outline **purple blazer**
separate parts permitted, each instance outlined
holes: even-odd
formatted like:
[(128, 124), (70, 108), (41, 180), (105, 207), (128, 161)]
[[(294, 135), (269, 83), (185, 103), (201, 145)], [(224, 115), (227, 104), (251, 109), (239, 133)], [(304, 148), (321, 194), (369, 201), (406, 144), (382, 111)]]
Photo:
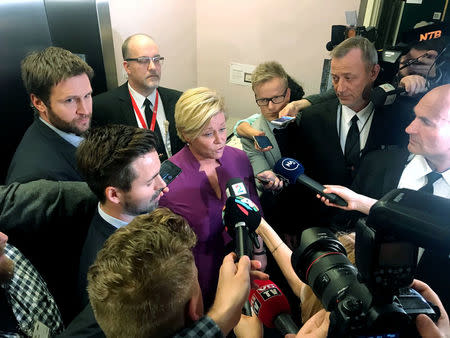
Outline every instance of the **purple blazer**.
[(244, 152), (238, 149), (226, 146), (222, 157), (219, 161), (220, 165), (216, 170), (221, 191), (221, 198), (217, 199), (216, 195), (210, 184), (205, 172), (199, 170), (200, 164), (190, 151), (190, 147), (186, 146), (168, 160), (181, 168), (182, 172), (169, 186), (169, 192), (160, 199), (159, 205), (167, 207), (176, 213), (185, 217), (197, 236), (198, 242), (193, 251), (198, 271), (199, 282), (201, 287), (206, 309), (212, 304), (217, 285), (219, 271), (223, 258), (227, 253), (226, 246), (232, 239), (226, 232), (222, 221), (222, 210), (226, 200), (226, 183), (232, 178), (238, 177), (242, 179), (248, 189), (251, 199), (261, 209), (259, 200), (256, 190), (252, 168), (247, 156)]

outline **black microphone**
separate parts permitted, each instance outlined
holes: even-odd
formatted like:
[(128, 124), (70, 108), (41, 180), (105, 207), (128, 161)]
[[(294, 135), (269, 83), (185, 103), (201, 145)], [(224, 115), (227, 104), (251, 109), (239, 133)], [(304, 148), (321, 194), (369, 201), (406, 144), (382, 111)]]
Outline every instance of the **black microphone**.
[(248, 242), (248, 234), (255, 231), (260, 224), (261, 218), (258, 207), (249, 199), (245, 197), (239, 196), (235, 197), (231, 196), (227, 200), (223, 212), (223, 220), (228, 232), (236, 241), (236, 253), (240, 259), (243, 255), (251, 256), (251, 254), (247, 244)]
[(287, 179), (291, 184), (300, 183), (304, 185), (313, 190), (320, 195), (328, 199), (332, 203), (342, 206), (348, 206), (347, 202), (339, 196), (335, 194), (331, 193), (324, 193), (323, 191), (325, 187), (309, 177), (304, 174), (304, 169), (302, 165), (296, 160), (291, 158), (282, 158), (278, 160), (273, 169), (275, 173), (280, 175)]
[[(249, 248), (249, 226), (252, 234), (259, 225), (261, 221), (258, 207), (248, 198), (243, 196), (248, 195), (248, 194), (244, 184), (240, 178), (233, 178), (228, 181), (226, 187), (227, 200), (223, 210), (222, 217), (228, 233), (235, 239), (236, 247), (236, 253), (239, 259), (240, 258), (245, 255), (252, 257), (252, 248)], [(246, 316), (251, 316), (252, 314), (249, 302), (248, 301), (244, 303), (242, 311)], [(231, 196), (234, 194), (239, 194), (240, 192), (241, 196)], [(259, 244), (256, 239), (255, 241), (258, 245), (259, 249)]]
[(396, 99), (398, 94), (404, 93), (406, 92), (405, 88), (401, 87), (396, 88), (390, 84), (386, 83), (372, 89), (370, 95), (370, 100), (374, 105), (376, 107), (382, 107), (387, 105), (391, 105)]
[[(248, 198), (250, 198), (248, 191), (244, 183), (241, 178), (233, 178), (229, 180), (228, 181), (226, 185), (226, 194), (227, 198), (231, 197), (242, 196)], [(259, 249), (260, 247), (259, 241), (258, 241), (256, 233), (252, 232), (251, 232), (247, 235), (249, 235), (255, 247)]]

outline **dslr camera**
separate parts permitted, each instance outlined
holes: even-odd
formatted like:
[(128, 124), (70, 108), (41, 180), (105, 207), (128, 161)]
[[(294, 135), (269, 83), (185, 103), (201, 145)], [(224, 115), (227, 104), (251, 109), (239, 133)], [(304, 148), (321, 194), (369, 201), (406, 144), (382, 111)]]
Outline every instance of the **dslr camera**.
[(440, 250), (448, 255), (450, 239), (448, 224), (450, 217), (450, 200), (406, 189), (396, 189), (387, 194), (373, 206), (367, 219), (357, 221), (355, 250), (356, 268), (347, 258), (345, 248), (328, 228), (311, 228), (303, 231), (299, 246), (293, 254), (291, 260), (292, 266), (302, 281), (309, 285), (320, 300), (326, 310), (331, 312), (330, 320), (329, 337), (410, 337), (419, 336), (415, 324), (415, 317), (420, 314), (427, 314), (433, 321), (437, 321), (440, 316), (439, 308), (428, 302), (417, 292), (409, 287), (413, 280), (417, 264), (418, 246)]

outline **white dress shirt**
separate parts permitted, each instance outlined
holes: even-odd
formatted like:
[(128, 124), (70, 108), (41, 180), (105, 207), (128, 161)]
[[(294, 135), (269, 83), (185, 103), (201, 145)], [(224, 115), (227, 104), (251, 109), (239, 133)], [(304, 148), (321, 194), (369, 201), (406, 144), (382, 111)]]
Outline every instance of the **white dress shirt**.
[(338, 105), (337, 126), (338, 134), (340, 138), (340, 143), (343, 153), (345, 153), (345, 146), (347, 135), (352, 124), (351, 120), (356, 113), (358, 117), (357, 123), (360, 134), (360, 150), (364, 149), (369, 133), (374, 113), (374, 107), (371, 101), (367, 106), (357, 113), (348, 107), (344, 105)]
[[(165, 146), (166, 151), (169, 157), (171, 153), (170, 136), (169, 138), (168, 124), (165, 113), (163, 103), (159, 94), (158, 104), (158, 108), (156, 117), (156, 121), (158, 125), (161, 132), (162, 140)], [(128, 87), (133, 98), (136, 104), (139, 108), (143, 118), (149, 128), (151, 121), (146, 121), (145, 111), (145, 107), (144, 102), (146, 98), (151, 102), (151, 107), (153, 111), (155, 103), (156, 95), (156, 89), (147, 97), (145, 97), (133, 89), (128, 82)], [(141, 123), (135, 110), (134, 112), (138, 127), (143, 128)]]
[[(412, 155), (414, 156), (410, 162), (406, 166), (402, 173), (398, 186), (398, 188), (407, 188), (413, 190), (418, 190), (424, 186), (427, 182), (426, 175), (432, 171), (428, 163), (424, 157), (420, 155)], [(433, 185), (433, 195), (434, 195), (446, 198), (450, 198), (450, 168), (441, 173), (442, 177), (435, 181)], [(424, 251), (424, 248), (419, 248), (418, 261), (419, 261)]]
[(118, 229), (122, 227), (127, 225), (128, 223), (126, 222), (109, 215), (110, 214), (105, 213), (101, 208), (100, 203), (98, 205), (98, 210), (99, 214), (105, 221), (113, 226)]
[[(414, 190), (418, 190), (422, 187), (427, 183), (426, 175), (432, 171), (428, 163), (424, 157), (420, 155), (415, 155), (412, 159), (406, 166), (402, 173), (398, 186), (398, 188), (406, 188)], [(442, 177), (433, 183), (434, 195), (446, 198), (450, 198), (450, 168), (445, 171), (441, 173)]]

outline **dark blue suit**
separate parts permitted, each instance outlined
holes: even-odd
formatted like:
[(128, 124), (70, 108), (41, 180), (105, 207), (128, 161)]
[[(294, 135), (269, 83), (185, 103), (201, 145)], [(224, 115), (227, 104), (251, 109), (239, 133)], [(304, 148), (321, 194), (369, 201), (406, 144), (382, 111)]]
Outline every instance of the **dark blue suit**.
[(88, 296), (86, 288), (87, 286), (87, 273), (89, 268), (94, 262), (98, 253), (101, 249), (108, 238), (115, 232), (116, 228), (101, 217), (97, 210), (91, 222), (81, 254), (79, 272), (79, 294), (82, 308), (88, 303)]
[(6, 185), (15, 182), (24, 183), (40, 179), (46, 179), (56, 181), (84, 181), (77, 170), (75, 154), (77, 148), (65, 140), (54, 131), (46, 125), (36, 116), (35, 120), (25, 133), (18, 147), (10, 164), (6, 180)]

